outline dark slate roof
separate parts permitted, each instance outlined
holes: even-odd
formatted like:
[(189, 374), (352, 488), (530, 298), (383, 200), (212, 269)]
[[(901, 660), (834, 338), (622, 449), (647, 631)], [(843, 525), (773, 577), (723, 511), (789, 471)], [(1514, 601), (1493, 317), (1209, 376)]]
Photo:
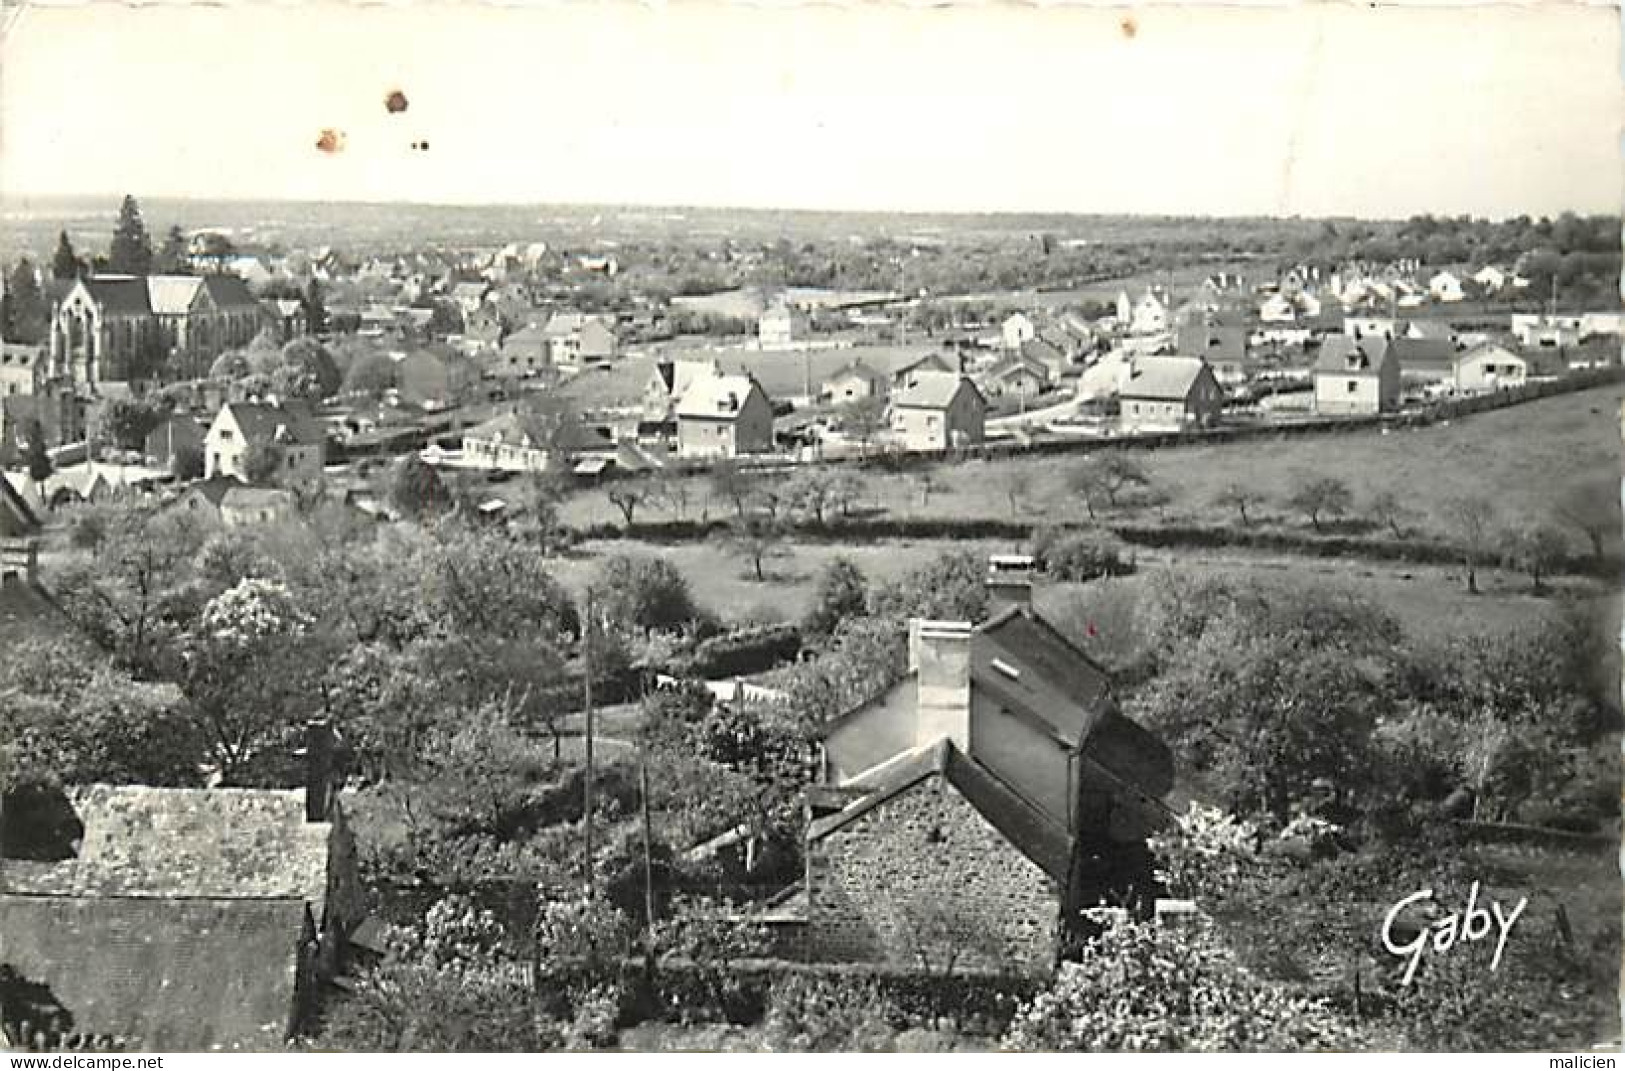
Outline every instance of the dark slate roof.
[(223, 309), (237, 308), (258, 310), (259, 304), (250, 291), (246, 282), (240, 277), (230, 274), (209, 274), (202, 277), (203, 285), (216, 305)]
[(285, 429), (286, 438), (279, 441), (290, 441), (297, 445), (322, 445), (325, 441), (325, 431), (306, 406), (291, 400), (275, 406), (263, 403), (235, 403), (228, 406), (247, 441), (255, 443), (269, 443), (277, 440), (278, 428)]
[(0, 648), (15, 652), (26, 640), (77, 635), (76, 626), (44, 588), (19, 579), (0, 580)]
[(240, 900), (25, 896), (0, 894), (0, 959), (30, 981), (44, 985), (73, 1018), (72, 1033), (125, 1037), (145, 1051), (202, 1051), (214, 1048), (280, 1048), (288, 1033), (294, 1009), (299, 944), (306, 924), (306, 906), (296, 899)]
[(227, 491), (243, 484), (236, 477), (218, 474), (212, 477), (197, 481), (187, 489), (200, 495), (216, 507), (220, 505)]
[(147, 314), (152, 313), (148, 285), (144, 278), (129, 276), (111, 276), (81, 280), (91, 298), (106, 312), (128, 314), (136, 313)]
[(841, 811), (813, 822), (808, 831), (808, 841), (818, 841), (934, 776), (940, 776), (976, 809), (1009, 843), (1061, 885), (1068, 884), (1072, 841), (1065, 830), (1045, 817), (977, 763), (961, 754), (947, 739), (915, 750), (899, 761), (889, 763), (870, 793)]
[[(1010, 607), (978, 627), (972, 641), (971, 673), (974, 685), (997, 695), (1010, 711), (1050, 733), (1061, 745), (1082, 751), (1112, 775), (1153, 796), (1163, 796), (1172, 788), (1174, 773), (1172, 752), (1155, 736), (1119, 712), (1112, 697), (1110, 675), (1029, 607)], [(993, 663), (1016, 670), (1015, 678)]]
[(1389, 353), (1399, 362), (1401, 372), (1410, 371), (1430, 371), (1449, 372), (1453, 370), (1458, 351), (1454, 343), (1447, 339), (1417, 339), (1398, 337), (1391, 341)]
[(1235, 361), (1245, 358), (1247, 346), (1247, 332), (1246, 327), (1203, 324), (1191, 324), (1179, 329), (1176, 338), (1176, 352), (1180, 355), (1202, 357), (1210, 361), (1222, 360)]
[(40, 529), (40, 522), (33, 510), (8, 479), (0, 479), (0, 538), (17, 538), (35, 535)]

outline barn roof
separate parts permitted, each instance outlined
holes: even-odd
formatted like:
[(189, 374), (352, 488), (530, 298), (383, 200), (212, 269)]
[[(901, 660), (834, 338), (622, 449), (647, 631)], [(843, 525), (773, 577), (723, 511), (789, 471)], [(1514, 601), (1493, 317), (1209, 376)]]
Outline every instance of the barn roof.
[(326, 895), (331, 824), (306, 822), (304, 792), (295, 790), (218, 789), (209, 790), (93, 785), (74, 791), (69, 798), (85, 829), (77, 858), (27, 867), (9, 859), (0, 875), (0, 888), (8, 893), (84, 897), (232, 898), (294, 898), (312, 903), (319, 916)]
[(210, 899), (176, 900), (110, 897), (71, 897), (0, 894), (0, 958), (26, 980), (42, 985), (72, 1017), (71, 1033), (129, 1038), (144, 1051), (203, 1051), (215, 1048), (281, 1048), (293, 1020), (299, 944), (308, 910), (298, 899)]

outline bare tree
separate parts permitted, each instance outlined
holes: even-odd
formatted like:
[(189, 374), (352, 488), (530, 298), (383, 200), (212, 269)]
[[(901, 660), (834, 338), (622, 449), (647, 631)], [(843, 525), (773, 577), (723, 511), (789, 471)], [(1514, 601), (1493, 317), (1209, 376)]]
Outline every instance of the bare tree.
[(1444, 505), (1444, 514), (1458, 540), (1467, 574), (1467, 589), (1469, 593), (1478, 594), (1476, 568), (1482, 562), (1489, 559), (1495, 536), (1496, 511), (1491, 503), (1477, 496), (1467, 496), (1451, 500)]
[(1601, 565), (1604, 555), (1605, 541), (1610, 534), (1619, 532), (1621, 525), (1621, 508), (1618, 485), (1613, 480), (1599, 478), (1569, 487), (1558, 499), (1554, 508), (1554, 514), (1557, 520), (1578, 530), (1589, 542), (1595, 564)]
[(731, 458), (722, 458), (712, 465), (709, 490), (712, 495), (733, 504), (737, 518), (743, 519), (746, 515), (755, 481), (752, 475), (744, 470)]
[(625, 480), (612, 483), (606, 493), (607, 498), (621, 513), (624, 519), (625, 529), (630, 530), (633, 523), (635, 511), (649, 500), (650, 488), (641, 481)]
[(1286, 504), (1304, 514), (1316, 531), (1323, 531), (1322, 519), (1340, 517), (1346, 514), (1352, 506), (1353, 496), (1347, 484), (1337, 477), (1306, 477), (1298, 480)]
[(676, 519), (680, 520), (684, 518), (691, 499), (692, 487), (687, 474), (672, 470), (665, 470), (657, 477), (657, 490), (659, 500), (671, 508)]
[(1033, 482), (1030, 470), (1023, 467), (1012, 470), (1005, 479), (1005, 490), (1012, 515), (1017, 515), (1021, 513), (1032, 490)]
[(735, 554), (749, 563), (752, 568), (752, 575), (757, 582), (766, 582), (765, 562), (782, 551), (785, 536), (781, 527), (762, 518), (750, 517), (740, 517), (730, 522), (723, 536), (723, 544)]
[(935, 474), (930, 468), (924, 468), (915, 473), (912, 478), (915, 484), (920, 490), (922, 507), (929, 504), (930, 495), (941, 488), (941, 484), (937, 480)]
[(887, 427), (887, 404), (884, 396), (872, 395), (843, 405), (839, 412), (840, 426), (848, 436), (859, 441), (866, 456), (869, 445), (878, 433)]
[(1373, 495), (1368, 507), (1371, 516), (1380, 524), (1388, 528), (1396, 539), (1405, 539), (1406, 533), (1402, 523), (1411, 516), (1411, 511), (1394, 491), (1385, 489)]
[(1234, 482), (1223, 488), (1214, 498), (1214, 504), (1221, 507), (1232, 508), (1237, 511), (1243, 527), (1250, 527), (1253, 518), (1249, 516), (1249, 509), (1255, 510), (1267, 503), (1268, 499), (1263, 492), (1239, 482)]
[(835, 486), (837, 478), (822, 470), (812, 468), (799, 473), (791, 482), (787, 490), (790, 502), (817, 526), (823, 527), (828, 513), (835, 505)]
[(1530, 575), (1535, 595), (1545, 591), (1544, 579), (1562, 563), (1568, 552), (1567, 542), (1562, 531), (1549, 524), (1538, 523), (1515, 529), (1504, 536), (1504, 551), (1506, 564)]
[(863, 499), (867, 486), (863, 478), (855, 472), (843, 471), (833, 477), (831, 492), (831, 504), (842, 517), (849, 517), (852, 511)]
[(1120, 450), (1112, 449), (1090, 454), (1082, 459), (1068, 474), (1068, 487), (1082, 498), (1091, 519), (1096, 518), (1098, 507), (1102, 504), (1115, 509), (1120, 503), (1120, 495), (1130, 487), (1147, 487), (1150, 483), (1150, 477), (1141, 459)]

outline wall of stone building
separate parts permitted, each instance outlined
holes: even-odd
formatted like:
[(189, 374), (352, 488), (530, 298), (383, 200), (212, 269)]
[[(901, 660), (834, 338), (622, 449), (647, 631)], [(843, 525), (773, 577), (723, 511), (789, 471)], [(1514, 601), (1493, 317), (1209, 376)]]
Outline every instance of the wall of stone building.
[(1060, 905), (1058, 886), (1035, 864), (1028, 860), (939, 775), (934, 775), (808, 846), (809, 909), (806, 936), (809, 958), (821, 961), (882, 963), (907, 968), (991, 970), (1046, 974), (1053, 965)]

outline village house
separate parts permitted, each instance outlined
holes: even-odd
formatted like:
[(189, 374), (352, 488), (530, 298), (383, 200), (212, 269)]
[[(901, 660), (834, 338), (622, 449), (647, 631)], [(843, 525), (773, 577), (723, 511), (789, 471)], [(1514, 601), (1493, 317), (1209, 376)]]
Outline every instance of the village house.
[(277, 341), (284, 344), (311, 333), (305, 306), (303, 302), (295, 299), (281, 298), (261, 302), (266, 318), (272, 325)]
[(1523, 314), (1513, 314), (1511, 318), (1511, 331), (1521, 346), (1528, 349), (1548, 349), (1559, 350), (1568, 349), (1578, 345), (1582, 336), (1582, 318), (1577, 316), (1566, 316)]
[(781, 298), (767, 305), (758, 318), (758, 341), (760, 346), (765, 349), (790, 347), (798, 341), (805, 338), (809, 331), (809, 321), (805, 312)]
[(1368, 415), (1390, 411), (1398, 406), (1401, 387), (1401, 366), (1390, 340), (1376, 336), (1356, 340), (1347, 336), (1335, 336), (1324, 341), (1314, 368), (1314, 407), (1316, 412), (1325, 415)]
[(498, 375), (520, 378), (529, 378), (548, 372), (552, 367), (552, 347), (551, 340), (542, 326), (532, 324), (507, 335), (501, 341), (494, 370)]
[(603, 317), (563, 312), (553, 314), (541, 332), (548, 343), (548, 355), (554, 368), (578, 369), (589, 364), (613, 361), (619, 352), (616, 333)]
[(959, 361), (945, 356), (937, 352), (931, 352), (902, 364), (893, 370), (891, 380), (893, 391), (905, 387), (918, 372), (957, 372), (961, 369)]
[(1399, 364), (1403, 382), (1448, 385), (1453, 383), (1458, 349), (1454, 341), (1448, 338), (1413, 338), (1402, 335), (1389, 342), (1389, 353)]
[(20, 395), (32, 395), (38, 390), (46, 364), (46, 353), (42, 347), (4, 342), (0, 347), (0, 397)]
[[(6, 1008), (8, 1027), (26, 1021), (56, 1046), (91, 1039), (118, 1039), (143, 1051), (274, 1049), (312, 1021), (321, 986), (340, 975), (348, 959), (351, 938), (366, 919), (354, 845), (336, 790), (333, 734), (325, 724), (313, 724), (308, 732), (306, 790), (182, 789), (95, 785), (73, 790), (60, 806), (70, 807), (78, 836), (59, 844), (31, 844), (30, 858), (0, 860), (0, 944), (6, 964), (27, 987), (26, 1005)], [(37, 842), (48, 825), (13, 802), (1, 816), (15, 845), (19, 825)]]
[(913, 620), (909, 623), (907, 676), (884, 692), (825, 723), (820, 730), (818, 785), (809, 793), (810, 820), (802, 896), (807, 956), (811, 959), (973, 971), (1047, 974), (1081, 926), (1081, 913), (1115, 891), (1150, 887), (1148, 837), (1168, 820), (1165, 798), (1173, 784), (1172, 755), (1162, 743), (1118, 710), (1108, 673), (1033, 610), (1030, 600), (1031, 559), (1010, 557), (992, 563), (993, 615), (981, 623)]
[(172, 412), (164, 417), (144, 438), (143, 457), (151, 465), (173, 471), (178, 457), (193, 453), (202, 460), (207, 429), (195, 418), (186, 412)]
[(430, 409), (442, 409), (454, 404), (474, 386), (479, 378), (477, 370), (466, 358), (436, 344), (432, 347), (414, 349), (395, 362), (395, 395), (403, 403)]
[(10, 648), (28, 638), (60, 635), (74, 628), (40, 582), (38, 561), (39, 537), (42, 529), (38, 513), (7, 479), (0, 478), (0, 648)]
[(767, 394), (752, 376), (740, 374), (697, 376), (680, 397), (674, 409), (677, 426), (677, 453), (683, 458), (712, 458), (767, 453), (773, 450), (773, 409)]
[(820, 399), (826, 403), (839, 405), (886, 395), (889, 387), (888, 377), (870, 367), (859, 359), (855, 359), (822, 382), (819, 391)]
[(1494, 265), (1486, 265), (1473, 274), (1472, 279), (1483, 291), (1489, 294), (1495, 294), (1502, 290), (1508, 283), (1507, 273), (1499, 267)]
[(889, 417), (889, 429), (903, 448), (910, 451), (937, 451), (979, 444), (985, 439), (986, 397), (969, 378), (956, 371), (913, 371), (902, 386), (892, 392)]
[(1024, 403), (1038, 396), (1049, 386), (1049, 370), (1045, 365), (1020, 353), (1014, 353), (996, 364), (980, 378), (983, 394), (990, 399), (1015, 399)]
[(1439, 271), (1428, 280), (1428, 290), (1433, 299), (1442, 303), (1453, 303), (1463, 301), (1466, 296), (1462, 280), (1451, 271)]
[(1078, 351), (1065, 348), (1053, 339), (1065, 333), (1057, 330), (1040, 331), (1038, 336), (1023, 343), (1017, 352), (1023, 360), (1037, 364), (1043, 368), (1046, 378), (1053, 382), (1063, 377), (1073, 364), (1073, 354)]
[(1461, 353), (1455, 358), (1453, 379), (1455, 389), (1462, 393), (1483, 393), (1524, 385), (1529, 376), (1529, 364), (1523, 357), (1494, 342), (1484, 342)]
[(205, 436), (205, 476), (226, 475), (248, 480), (244, 460), (251, 449), (272, 450), (276, 458), (273, 482), (286, 484), (312, 481), (321, 477), (325, 459), (326, 433), (304, 403), (290, 400), (283, 402), (256, 402), (232, 403), (222, 406)]
[(670, 420), (675, 405), (696, 378), (721, 374), (715, 361), (707, 359), (664, 359), (656, 362), (646, 383), (643, 395), (643, 418), (650, 423), (663, 423)]
[(1176, 431), (1194, 427), (1207, 427), (1215, 421), (1223, 407), (1224, 393), (1208, 364), (1199, 357), (1173, 356), (1138, 356), (1129, 361), (1119, 388), (1120, 424), (1124, 431)]
[(1241, 383), (1247, 379), (1247, 353), (1248, 333), (1245, 327), (1193, 322), (1177, 330), (1174, 346), (1174, 355), (1199, 357), (1206, 361), (1220, 383)]
[(465, 462), (482, 467), (513, 472), (544, 472), (549, 466), (550, 454), (545, 444), (533, 437), (523, 420), (515, 412), (509, 411), (465, 430), (462, 440), (462, 450)]
[(1402, 333), (1395, 318), (1391, 316), (1373, 315), (1350, 315), (1343, 318), (1343, 333), (1352, 338), (1377, 337), (1391, 339)]
[(1006, 350), (1019, 350), (1023, 344), (1033, 339), (1037, 333), (1034, 323), (1025, 313), (1015, 312), (1001, 322), (1001, 332), (1002, 348)]
[(1167, 301), (1156, 292), (1149, 288), (1133, 306), (1129, 327), (1131, 333), (1141, 335), (1158, 334), (1169, 329), (1169, 306)]

